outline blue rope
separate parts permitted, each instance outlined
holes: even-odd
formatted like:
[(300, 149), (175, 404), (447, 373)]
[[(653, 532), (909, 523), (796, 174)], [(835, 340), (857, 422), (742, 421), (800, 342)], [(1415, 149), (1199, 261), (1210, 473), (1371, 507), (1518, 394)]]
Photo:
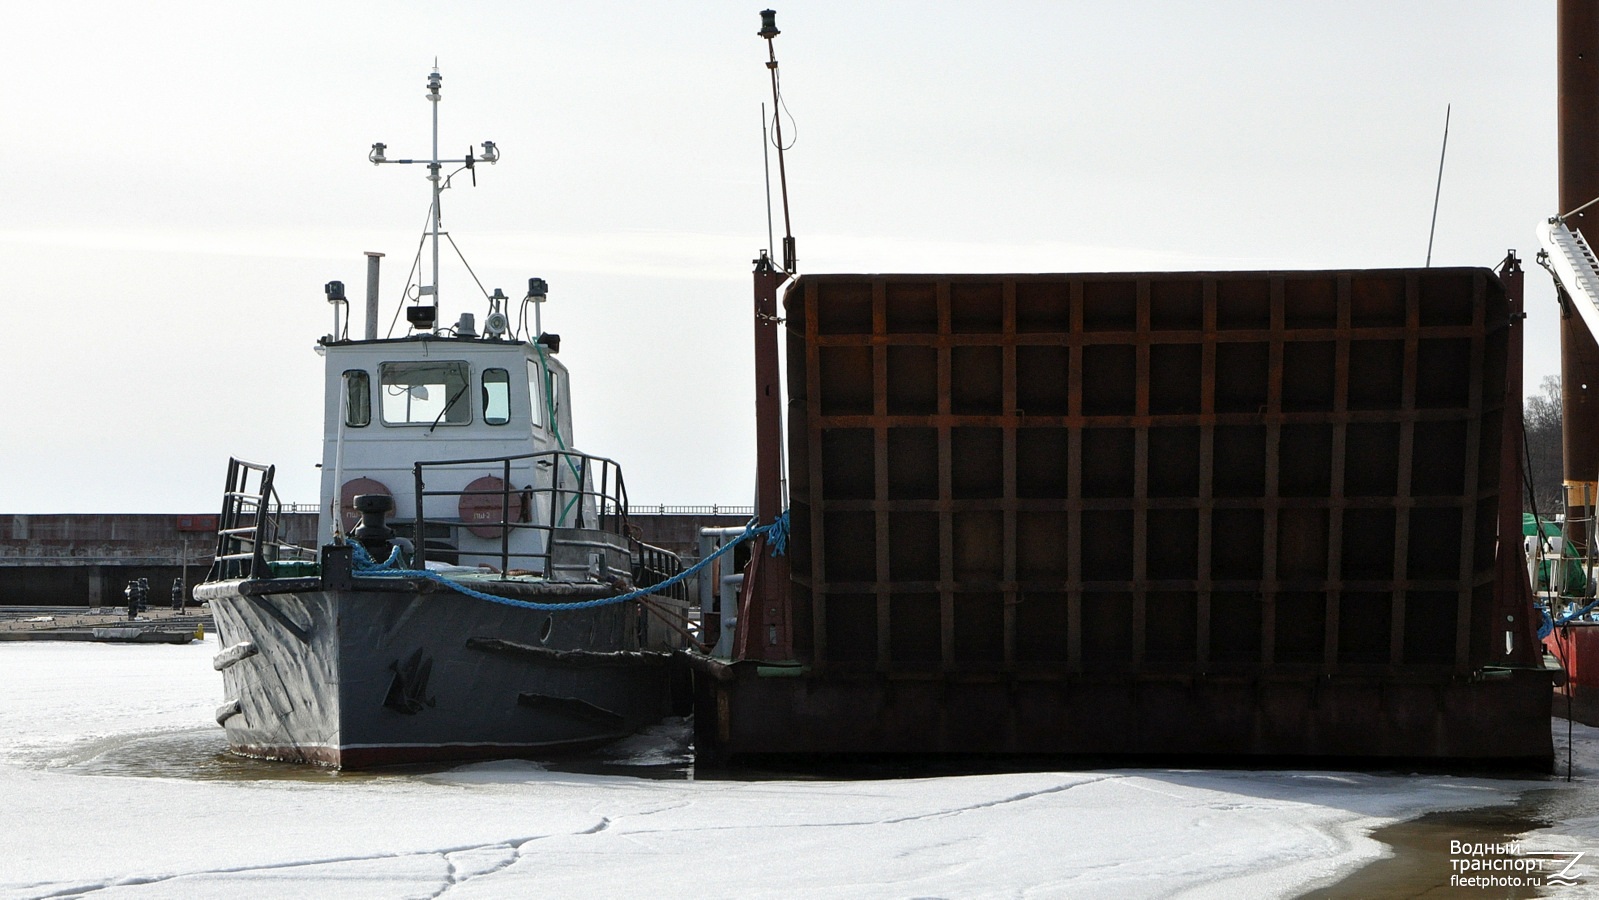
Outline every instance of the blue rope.
[(784, 510), (769, 527), (768, 536), (768, 542), (771, 547), (771, 555), (775, 557), (785, 555), (790, 526), (789, 510)]
[(692, 566), (655, 585), (614, 596), (570, 603), (543, 603), (509, 598), (474, 590), (432, 571), (400, 568), (402, 563), (399, 547), (395, 547), (385, 562), (377, 564), (359, 543), (350, 542), (356, 574), (366, 577), (391, 578), (425, 578), (470, 597), (513, 607), (545, 611), (568, 611), (594, 608), (626, 602), (666, 590), (679, 584), (700, 571), (744, 541), (762, 534), (770, 535), (774, 546), (774, 556), (778, 553), (777, 546), (786, 540), (788, 517), (786, 511), (773, 523), (763, 526), (749, 525), (744, 532)]
[(1552, 625), (1564, 625), (1575, 619), (1585, 615), (1599, 605), (1599, 599), (1589, 602), (1586, 606), (1564, 615), (1553, 621)]
[(1557, 618), (1552, 617), (1548, 609), (1541, 605), (1538, 609), (1541, 619), (1537, 635), (1540, 640), (1547, 638), (1555, 629), (1583, 616), (1592, 610), (1599, 606), (1599, 598), (1582, 607)]

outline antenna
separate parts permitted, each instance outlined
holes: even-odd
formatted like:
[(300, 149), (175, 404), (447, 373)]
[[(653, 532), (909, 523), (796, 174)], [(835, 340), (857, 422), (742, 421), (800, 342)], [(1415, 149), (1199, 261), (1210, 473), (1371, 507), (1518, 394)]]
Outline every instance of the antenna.
[(774, 136), (778, 154), (780, 186), (785, 224), (785, 237), (783, 243), (783, 269), (790, 274), (796, 272), (796, 250), (791, 226), (786, 184), (786, 175), (780, 117), (781, 105), (778, 68), (773, 40), (780, 32), (775, 24), (775, 10), (761, 10), (762, 28), (757, 34), (768, 41), (769, 60), (766, 64), (771, 73), (773, 105)]
[(428, 78), (426, 99), (431, 103), (432, 123), (432, 154), (430, 159), (389, 159), (384, 155), (388, 145), (374, 142), (368, 159), (375, 165), (387, 164), (421, 164), (427, 166), (432, 195), (429, 229), (432, 245), (432, 284), (419, 286), (418, 295), (433, 297), (430, 313), (421, 311), (421, 306), (408, 311), (407, 318), (417, 330), (427, 330), (437, 333), (439, 291), (441, 216), (441, 193), (449, 184), (449, 178), (440, 175), (445, 164), (459, 164), (466, 169), (473, 169), (475, 185), (475, 163), (480, 161), (495, 164), (501, 156), (493, 141), (482, 142), (482, 156), (475, 156), (471, 148), (463, 159), (440, 159), (439, 150), (438, 108), (441, 97), (442, 77), (436, 63)]
[(773, 231), (771, 187), (770, 182), (769, 143), (768, 133), (766, 127), (765, 106), (763, 102), (761, 106), (763, 141), (763, 172), (765, 179), (766, 208), (768, 223), (768, 233), (767, 256), (770, 256), (774, 244)]
[(1429, 232), (1429, 240), (1425, 267), (1430, 267), (1430, 263), (1436, 226), (1436, 219), (1441, 193), (1441, 183), (1447, 146), (1450, 115), (1452, 104), (1446, 104), (1446, 118), (1440, 160), (1431, 225)]

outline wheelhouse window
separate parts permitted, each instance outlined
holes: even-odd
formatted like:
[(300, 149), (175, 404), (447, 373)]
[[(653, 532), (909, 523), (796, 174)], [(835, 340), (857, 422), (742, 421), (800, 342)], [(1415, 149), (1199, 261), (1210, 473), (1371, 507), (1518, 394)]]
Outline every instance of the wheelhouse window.
[(466, 392), (471, 384), (468, 364), (463, 361), (428, 361), (388, 362), (381, 364), (380, 373), (382, 389), (381, 410), (383, 422), (388, 425), (465, 425), (471, 422), (471, 404)]
[(484, 370), (482, 375), (483, 413), (485, 422), (490, 425), (503, 425), (510, 421), (510, 382), (508, 370), (499, 368), (489, 368)]
[(345, 393), (345, 425), (349, 427), (365, 427), (371, 422), (371, 395), (369, 374), (364, 370), (348, 370), (343, 373)]
[(543, 410), (545, 406), (547, 395), (547, 388), (543, 367), (537, 363), (530, 361), (528, 368), (528, 383), (529, 387), (531, 423), (534, 428), (543, 428), (544, 421)]
[(552, 430), (560, 430), (560, 413), (564, 387), (562, 373), (552, 369), (547, 372), (547, 390), (549, 417)]

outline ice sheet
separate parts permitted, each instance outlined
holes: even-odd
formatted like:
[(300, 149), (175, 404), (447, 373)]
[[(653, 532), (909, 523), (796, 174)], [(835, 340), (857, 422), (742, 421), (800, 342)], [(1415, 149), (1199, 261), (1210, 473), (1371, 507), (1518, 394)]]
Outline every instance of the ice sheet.
[[(211, 716), (220, 698), (220, 678), (209, 666), (215, 639), (179, 647), (28, 643), (0, 644), (0, 808), (6, 837), (0, 859), (0, 897), (460, 897), (546, 896), (679, 897), (1288, 897), (1339, 877), (1384, 853), (1371, 828), (1433, 810), (1509, 803), (1528, 789), (1563, 790), (1562, 783), (1345, 773), (1136, 770), (1031, 773), (867, 781), (671, 781), (558, 772), (525, 762), (483, 763), (432, 774), (229, 780), (84, 774), (95, 758), (130, 746), (181, 747), (220, 738)], [(669, 725), (613, 751), (642, 765), (674, 761), (682, 730)], [(1547, 836), (1563, 846), (1599, 846), (1599, 815), (1577, 815)], [(1578, 785), (1599, 771), (1599, 734), (1578, 727)]]

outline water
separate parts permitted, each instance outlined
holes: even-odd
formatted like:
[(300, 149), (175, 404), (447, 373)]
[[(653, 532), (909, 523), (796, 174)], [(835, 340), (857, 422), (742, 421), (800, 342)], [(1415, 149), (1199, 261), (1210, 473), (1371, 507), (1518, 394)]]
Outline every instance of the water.
[[(63, 760), (62, 770), (85, 775), (169, 778), (203, 781), (298, 781), (315, 783), (400, 781), (456, 769), (461, 763), (443, 762), (357, 771), (244, 757), (229, 751), (223, 731), (217, 728), (201, 727), (186, 730), (124, 735), (90, 742), (73, 749)], [(666, 780), (692, 780), (693, 768), (692, 727), (688, 719), (674, 719), (602, 749), (581, 753), (559, 754), (530, 760), (547, 771)]]
[(1450, 841), (1501, 843), (1513, 840), (1516, 835), (1550, 825), (1519, 803), (1511, 806), (1433, 813), (1373, 830), (1372, 837), (1388, 845), (1391, 855), (1363, 867), (1333, 885), (1304, 894), (1301, 900), (1330, 900), (1334, 898), (1357, 898), (1379, 900), (1470, 895), (1488, 898), (1527, 898), (1543, 896), (1536, 888), (1507, 888), (1500, 890), (1452, 887)]
[[(1489, 898), (1523, 898), (1559, 896), (1560, 887), (1547, 884), (1540, 886), (1463, 887), (1452, 885), (1452, 842), (1503, 844), (1519, 840), (1527, 853), (1545, 849), (1539, 843), (1539, 831), (1559, 822), (1599, 816), (1599, 786), (1577, 783), (1569, 785), (1528, 790), (1514, 804), (1474, 809), (1437, 812), (1375, 829), (1371, 836), (1387, 845), (1391, 855), (1371, 863), (1331, 886), (1303, 894), (1304, 900), (1328, 900), (1332, 898), (1368, 898), (1372, 900), (1467, 896)], [(1582, 879), (1591, 884), (1592, 877)]]

